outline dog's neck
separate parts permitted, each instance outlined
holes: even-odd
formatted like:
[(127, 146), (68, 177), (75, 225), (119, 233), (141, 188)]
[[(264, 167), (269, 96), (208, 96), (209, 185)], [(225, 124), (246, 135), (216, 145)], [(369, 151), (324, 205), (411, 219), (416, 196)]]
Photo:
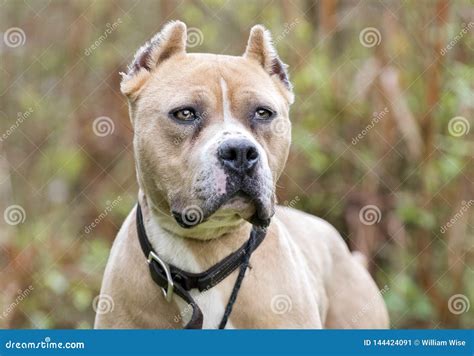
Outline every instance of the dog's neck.
[(194, 230), (200, 232), (204, 238), (200, 238), (199, 234), (194, 231), (191, 237), (175, 232), (176, 230), (181, 231), (179, 227), (172, 217), (154, 209), (150, 206), (149, 202), (144, 194), (140, 191), (139, 200), (143, 214), (145, 227), (148, 238), (157, 253), (166, 261), (186, 271), (196, 273), (203, 271), (215, 264), (236, 250), (249, 238), (252, 225), (244, 220), (242, 220), (235, 224), (225, 226), (209, 227), (201, 228), (201, 226), (196, 226), (188, 231)]

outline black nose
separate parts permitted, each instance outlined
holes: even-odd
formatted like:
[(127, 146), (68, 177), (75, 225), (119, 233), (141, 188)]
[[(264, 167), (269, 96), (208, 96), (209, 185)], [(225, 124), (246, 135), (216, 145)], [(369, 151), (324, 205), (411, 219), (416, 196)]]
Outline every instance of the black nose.
[(239, 173), (250, 173), (257, 163), (259, 159), (259, 156), (257, 148), (253, 143), (245, 139), (228, 139), (218, 148), (218, 156), (223, 165), (231, 171)]

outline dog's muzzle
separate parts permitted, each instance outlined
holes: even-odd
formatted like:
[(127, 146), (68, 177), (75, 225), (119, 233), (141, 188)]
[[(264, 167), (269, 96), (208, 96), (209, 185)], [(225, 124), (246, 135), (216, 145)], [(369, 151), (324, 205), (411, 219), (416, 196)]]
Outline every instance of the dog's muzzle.
[(236, 138), (226, 140), (218, 147), (217, 154), (219, 160), (225, 171), (228, 176), (227, 183), (227, 189), (230, 197), (237, 195), (242, 195), (251, 199), (256, 206), (256, 212), (250, 220), (255, 226), (267, 226), (271, 216), (262, 216), (262, 212), (265, 210), (260, 196), (259, 187), (261, 182), (258, 178), (258, 174), (257, 170), (260, 163), (260, 155), (258, 149), (254, 143), (247, 139)]
[[(197, 205), (190, 206), (183, 208), (178, 205), (172, 210), (172, 214), (177, 223), (184, 228), (191, 228), (196, 226), (205, 221), (221, 207), (234, 198), (240, 197), (255, 205), (255, 214), (250, 218), (245, 218), (254, 225), (261, 227), (265, 227), (269, 224), (270, 219), (274, 212), (271, 200), (271, 192), (269, 192), (271, 183), (265, 176), (262, 163), (262, 158), (258, 148), (251, 140), (243, 138), (230, 138), (221, 143), (217, 148), (216, 152), (217, 164), (220, 165), (225, 175), (225, 194), (218, 194), (209, 192), (208, 196), (202, 197), (202, 202)], [(213, 181), (208, 181), (208, 184), (212, 185)]]

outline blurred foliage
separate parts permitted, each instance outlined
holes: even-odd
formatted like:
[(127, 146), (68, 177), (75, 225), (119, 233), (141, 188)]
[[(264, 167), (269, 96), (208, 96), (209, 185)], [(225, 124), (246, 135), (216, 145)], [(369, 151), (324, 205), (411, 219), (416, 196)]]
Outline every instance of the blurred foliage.
[[(457, 316), (447, 308), (452, 295), (462, 294), (474, 305), (473, 206), (442, 233), (442, 228), (474, 198), (473, 171), (473, 27), (473, 7), (470, 1), (313, 1), (98, 1), (6, 1), (0, 1), (0, 31), (5, 41), (0, 42), (0, 134), (10, 132), (0, 143), (0, 211), (16, 203), (25, 210), (25, 222), (13, 226), (0, 221), (0, 313), (0, 326), (38, 328), (91, 328), (94, 316), (92, 304), (99, 291), (102, 274), (114, 236), (136, 200), (137, 189), (131, 144), (132, 134), (125, 100), (119, 92), (119, 72), (125, 70), (136, 49), (171, 19), (180, 19), (203, 32), (201, 45), (188, 50), (241, 55), (251, 26), (261, 22), (271, 30), (281, 57), (289, 64), (297, 102), (292, 106), (293, 146), (287, 167), (278, 185), (279, 202), (323, 217), (336, 226), (351, 247), (370, 256), (370, 270), (381, 289), (387, 285), (385, 295), (394, 328), (474, 327), (474, 306)], [(113, 119), (114, 132), (102, 138), (93, 133), (93, 121), (102, 115)], [(362, 225), (359, 213), (366, 205), (375, 205), (381, 211), (381, 221), (373, 225)], [(13, 47), (5, 44), (7, 30), (17, 27), (25, 32), (24, 44)], [(454, 117), (463, 117), (470, 132), (454, 136), (449, 128)], [(380, 31), (375, 45), (363, 45), (362, 31), (370, 26)], [(354, 144), (354, 140), (386, 108), (388, 113), (380, 119)], [(31, 108), (31, 114), (12, 130), (12, 126)], [(32, 291), (20, 302), (18, 296), (31, 286)], [(90, 224), (107, 211), (106, 216), (93, 228)], [(452, 48), (442, 52), (456, 38)]]

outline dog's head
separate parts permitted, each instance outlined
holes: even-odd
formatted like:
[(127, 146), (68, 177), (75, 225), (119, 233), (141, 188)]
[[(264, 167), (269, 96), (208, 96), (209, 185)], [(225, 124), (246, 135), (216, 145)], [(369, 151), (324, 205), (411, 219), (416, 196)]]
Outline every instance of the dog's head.
[(171, 22), (159, 33), (138, 50), (127, 74), (123, 75), (121, 90), (129, 98), (130, 114), (134, 131), (134, 147), (139, 184), (153, 209), (174, 218), (173, 226), (168, 222), (168, 227), (179, 233), (192, 236), (191, 230), (183, 230), (200, 225), (212, 230), (240, 224), (244, 219), (258, 225), (267, 225), (274, 212), (275, 196), (275, 184), (285, 165), (291, 140), (291, 125), (289, 119), (289, 107), (294, 100), (285, 65), (280, 60), (272, 44), (269, 32), (259, 25), (252, 28), (245, 53), (241, 56), (229, 56), (209, 54), (186, 53), (187, 29), (183, 22)]

